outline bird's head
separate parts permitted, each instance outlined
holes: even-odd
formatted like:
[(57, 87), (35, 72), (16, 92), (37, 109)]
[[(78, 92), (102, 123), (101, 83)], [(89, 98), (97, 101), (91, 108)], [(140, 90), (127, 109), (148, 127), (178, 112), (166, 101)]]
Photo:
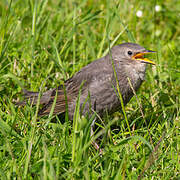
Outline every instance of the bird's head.
[(155, 51), (148, 50), (141, 46), (137, 44), (133, 43), (124, 43), (117, 46), (113, 47), (111, 52), (114, 60), (121, 61), (128, 64), (138, 64), (140, 63), (151, 64), (155, 65), (155, 63), (147, 58), (146, 59), (145, 55), (150, 53), (154, 53)]

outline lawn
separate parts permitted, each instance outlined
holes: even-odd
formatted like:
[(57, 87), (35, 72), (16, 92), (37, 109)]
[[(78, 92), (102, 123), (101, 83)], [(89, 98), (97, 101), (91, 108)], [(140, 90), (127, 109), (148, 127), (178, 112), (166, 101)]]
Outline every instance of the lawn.
[[(143, 1), (135, 0), (79, 0), (75, 1), (69, 0), (60, 1), (56, 0), (0, 0), (0, 7), (0, 179), (180, 179), (180, 173), (180, 90), (180, 1), (176, 0)], [(76, 111), (76, 117), (73, 123), (68, 120), (67, 116), (55, 116), (38, 117), (39, 105), (33, 106), (29, 104), (21, 108), (15, 105), (15, 102), (23, 99), (22, 92), (24, 88), (33, 91), (43, 91), (62, 85), (64, 81), (90, 62), (107, 54), (109, 47), (125, 42), (135, 42), (151, 50), (158, 51), (150, 57), (155, 62), (156, 66), (149, 65), (146, 74), (146, 80), (138, 91), (125, 108), (125, 113), (119, 112), (112, 115), (107, 115), (102, 119), (103, 123), (96, 124), (100, 129), (92, 139), (90, 135), (90, 126), (93, 119), (82, 117)], [(98, 142), (102, 150), (102, 155), (94, 147), (91, 142), (101, 136)]]

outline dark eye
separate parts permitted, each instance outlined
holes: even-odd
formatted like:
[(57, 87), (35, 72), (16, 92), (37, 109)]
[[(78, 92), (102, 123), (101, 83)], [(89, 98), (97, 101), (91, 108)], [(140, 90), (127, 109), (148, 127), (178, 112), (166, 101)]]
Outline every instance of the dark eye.
[(133, 54), (132, 51), (128, 51), (128, 55), (132, 55)]

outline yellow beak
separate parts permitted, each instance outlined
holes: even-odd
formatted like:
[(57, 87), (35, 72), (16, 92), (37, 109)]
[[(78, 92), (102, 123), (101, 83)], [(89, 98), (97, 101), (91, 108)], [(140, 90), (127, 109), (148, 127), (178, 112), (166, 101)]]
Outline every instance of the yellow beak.
[(144, 55), (147, 54), (151, 53), (155, 53), (155, 51), (145, 50), (145, 51), (137, 53), (138, 54), (133, 55), (132, 59), (133, 57), (133, 60), (137, 60), (142, 62), (145, 63), (151, 64), (155, 65), (155, 63), (147, 58), (144, 58)]

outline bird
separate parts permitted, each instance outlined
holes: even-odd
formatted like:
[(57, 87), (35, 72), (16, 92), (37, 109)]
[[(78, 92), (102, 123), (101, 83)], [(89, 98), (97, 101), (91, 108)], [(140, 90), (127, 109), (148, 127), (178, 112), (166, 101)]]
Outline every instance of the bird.
[[(137, 91), (145, 79), (145, 76), (147, 64), (155, 65), (155, 63), (149, 59), (144, 56), (150, 53), (154, 53), (155, 51), (148, 50), (141, 46), (135, 43), (127, 43), (123, 43), (115, 46), (110, 49), (107, 55), (92, 62), (84, 67), (70, 78), (64, 81), (64, 85), (60, 85), (59, 87), (44, 92), (40, 98), (40, 104), (42, 104), (42, 107), (39, 111), (39, 116), (44, 116), (49, 114), (52, 108), (53, 103), (56, 96), (56, 100), (53, 114), (56, 115), (64, 113), (68, 110), (68, 115), (70, 120), (73, 120), (73, 117), (77, 101), (78, 97), (79, 99), (80, 115), (92, 115), (94, 111), (102, 118), (107, 112), (111, 114), (121, 109), (121, 102), (118, 96), (118, 87), (121, 94), (123, 101), (124, 106), (128, 103), (133, 96), (135, 91)], [(34, 92), (25, 90), (24, 94), (25, 100), (18, 103), (20, 105), (25, 105), (29, 100), (34, 106), (38, 101), (39, 92)]]

